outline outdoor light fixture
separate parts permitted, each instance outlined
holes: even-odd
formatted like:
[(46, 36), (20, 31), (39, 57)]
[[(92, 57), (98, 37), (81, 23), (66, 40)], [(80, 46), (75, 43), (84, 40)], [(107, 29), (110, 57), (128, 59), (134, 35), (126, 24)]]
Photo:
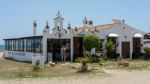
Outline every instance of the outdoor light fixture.
[(125, 38), (127, 38), (126, 34), (124, 37)]
[(61, 33), (57, 34), (59, 35), (59, 38), (61, 38)]
[(141, 44), (141, 47), (143, 47), (143, 44)]

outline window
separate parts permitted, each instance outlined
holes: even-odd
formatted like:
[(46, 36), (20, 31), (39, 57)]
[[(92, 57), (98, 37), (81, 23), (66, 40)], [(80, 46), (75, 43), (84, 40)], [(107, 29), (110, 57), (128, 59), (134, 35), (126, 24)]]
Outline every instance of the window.
[(8, 40), (5, 40), (5, 50), (8, 50)]
[(27, 52), (31, 52), (32, 50), (32, 39), (27, 39), (26, 42), (26, 48)]
[(5, 50), (16, 51), (24, 51), (24, 39), (14, 39), (10, 40), (5, 40)]
[(18, 40), (15, 40), (15, 43), (16, 49), (14, 50), (18, 51), (19, 50), (18, 47)]
[(42, 38), (28, 38), (26, 41), (26, 48), (27, 52), (34, 52), (41, 53), (42, 51), (42, 46), (43, 48), (42, 43)]
[(18, 50), (20, 51), (24, 51), (24, 39), (19, 39), (18, 42)]
[(12, 49), (12, 40), (7, 40), (9, 41), (9, 45), (8, 43), (9, 47), (9, 49), (7, 49), (11, 51)]
[(16, 51), (16, 40), (13, 40), (13, 51)]
[(35, 41), (35, 52), (39, 53), (42, 52), (42, 39), (40, 38), (36, 38)]

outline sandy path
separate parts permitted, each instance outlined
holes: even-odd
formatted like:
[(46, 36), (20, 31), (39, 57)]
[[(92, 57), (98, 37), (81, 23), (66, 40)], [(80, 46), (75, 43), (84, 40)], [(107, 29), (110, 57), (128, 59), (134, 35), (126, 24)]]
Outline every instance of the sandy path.
[(2, 52), (0, 52), (0, 58), (1, 60), (4, 53)]
[(108, 73), (112, 75), (109, 77), (96, 77), (88, 78), (90, 77), (80, 78), (45, 78), (39, 79), (41, 78), (35, 79), (30, 79), (14, 80), (0, 80), (0, 84), (150, 84), (150, 71), (131, 71), (133, 72), (123, 71), (109, 70), (105, 70), (107, 74)]

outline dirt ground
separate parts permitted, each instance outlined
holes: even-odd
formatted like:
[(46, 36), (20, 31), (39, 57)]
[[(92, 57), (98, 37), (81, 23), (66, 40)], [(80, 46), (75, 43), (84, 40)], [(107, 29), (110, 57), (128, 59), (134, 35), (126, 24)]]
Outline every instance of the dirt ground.
[(66, 77), (56, 78), (44, 78), (28, 79), (24, 79), (18, 80), (20, 79), (12, 80), (0, 80), (0, 84), (150, 84), (150, 71), (131, 71), (133, 72), (126, 71), (110, 70), (105, 70), (106, 74), (107, 73), (111, 75), (108, 77), (95, 77), (89, 78), (91, 77), (77, 78), (70, 78)]
[(0, 59), (2, 57), (4, 53), (2, 52), (0, 52)]
[[(143, 70), (141, 71), (134, 71), (118, 70), (112, 70), (104, 69), (104, 71), (108, 74), (110, 75), (108, 76), (99, 76), (85, 77), (87, 76), (83, 77), (80, 77), (80, 76), (76, 78), (70, 77), (57, 77), (41, 78), (32, 78), (16, 79), (2, 79), (0, 80), (0, 84), (150, 84), (150, 71)], [(3, 54), (1, 53), (0, 53), (1, 56)]]

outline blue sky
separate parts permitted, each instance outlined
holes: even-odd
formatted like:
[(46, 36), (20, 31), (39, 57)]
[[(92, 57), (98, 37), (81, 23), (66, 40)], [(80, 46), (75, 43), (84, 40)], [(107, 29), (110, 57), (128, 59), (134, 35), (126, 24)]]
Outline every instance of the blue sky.
[(150, 0), (0, 0), (0, 44), (4, 44), (4, 43), (2, 39), (7, 38), (15, 37), (28, 36), (32, 35), (32, 24), (34, 20), (36, 20), (38, 25), (38, 31), (37, 31), (39, 35), (43, 33), (42, 32), (47, 20), (48, 20), (51, 28), (54, 28), (53, 18), (56, 16), (58, 10), (60, 10), (61, 14), (64, 18), (65, 19), (64, 23), (64, 27), (66, 27), (69, 21), (71, 22), (71, 26), (73, 27), (78, 26), (76, 27), (82, 26), (82, 21), (84, 17), (86, 17), (92, 20), (93, 20), (95, 25), (111, 23), (113, 18), (120, 19), (125, 19), (125, 22), (130, 25), (138, 29), (148, 32), (150, 31)]

